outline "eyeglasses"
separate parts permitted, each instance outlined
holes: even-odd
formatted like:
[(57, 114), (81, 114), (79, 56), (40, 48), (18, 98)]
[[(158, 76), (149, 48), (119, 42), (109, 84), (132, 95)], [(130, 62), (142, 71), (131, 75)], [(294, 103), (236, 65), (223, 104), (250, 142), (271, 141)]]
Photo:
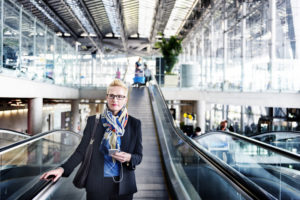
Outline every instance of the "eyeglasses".
[(127, 96), (121, 95), (107, 94), (108, 98), (110, 99), (114, 99), (116, 96), (117, 100), (122, 100)]

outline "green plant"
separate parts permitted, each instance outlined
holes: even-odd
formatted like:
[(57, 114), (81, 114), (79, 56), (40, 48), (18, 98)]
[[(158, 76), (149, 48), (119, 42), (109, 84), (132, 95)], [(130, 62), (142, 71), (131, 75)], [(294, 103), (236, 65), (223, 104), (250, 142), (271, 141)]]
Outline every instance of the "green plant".
[(155, 47), (160, 49), (166, 64), (165, 69), (167, 74), (170, 74), (174, 66), (178, 60), (178, 56), (182, 51), (182, 44), (181, 46), (182, 39), (177, 38), (177, 36), (171, 36), (167, 41), (166, 37), (165, 39), (162, 33), (158, 33), (162, 36), (162, 40), (155, 43)]

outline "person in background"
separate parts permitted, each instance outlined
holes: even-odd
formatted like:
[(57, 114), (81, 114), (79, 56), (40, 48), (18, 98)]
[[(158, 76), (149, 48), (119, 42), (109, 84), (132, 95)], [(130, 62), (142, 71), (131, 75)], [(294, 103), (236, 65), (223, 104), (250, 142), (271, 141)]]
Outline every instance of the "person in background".
[(230, 125), (228, 129), (229, 131), (234, 132), (234, 129), (232, 125)]
[(141, 59), (140, 57), (137, 62), (135, 64), (135, 73), (141, 73), (142, 72), (142, 68)]
[(120, 68), (117, 68), (116, 75), (117, 76), (114, 78), (119, 79), (121, 78), (121, 73), (119, 69)]
[(201, 135), (201, 128), (197, 126), (195, 129), (195, 131), (192, 136), (192, 138), (194, 138)]
[(225, 120), (221, 122), (220, 125), (220, 130), (223, 131), (229, 131), (227, 127), (227, 120)]
[(148, 67), (146, 62), (145, 64), (144, 62), (144, 71), (145, 81), (146, 85), (148, 81), (149, 82), (151, 79), (151, 72)]
[[(87, 200), (109, 200), (113, 199), (124, 200), (132, 200), (133, 196), (137, 189), (134, 170), (136, 166), (140, 164), (143, 156), (142, 152), (143, 148), (142, 143), (141, 121), (129, 115), (126, 108), (128, 89), (126, 85), (120, 80), (116, 79), (107, 87), (107, 94), (106, 98), (107, 102), (106, 108), (102, 114), (97, 127), (93, 144), (93, 151), (90, 166), (88, 175), (85, 187)], [(58, 168), (47, 172), (42, 175), (40, 179), (46, 179), (50, 176), (54, 176), (53, 182), (58, 180), (61, 176), (68, 177), (77, 165), (83, 161), (85, 153), (91, 137), (93, 127), (95, 122), (96, 116), (90, 116), (87, 121), (82, 140), (76, 150), (67, 161)], [(113, 154), (109, 154), (110, 148), (119, 150)]]

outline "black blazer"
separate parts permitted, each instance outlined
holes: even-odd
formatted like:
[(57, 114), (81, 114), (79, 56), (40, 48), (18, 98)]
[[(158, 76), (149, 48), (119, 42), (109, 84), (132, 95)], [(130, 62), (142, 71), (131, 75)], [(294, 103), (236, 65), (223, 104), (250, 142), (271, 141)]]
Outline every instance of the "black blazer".
[[(130, 194), (137, 192), (135, 176), (134, 170), (136, 165), (140, 164), (142, 160), (142, 142), (141, 121), (129, 115), (128, 120), (123, 137), (121, 137), (121, 151), (123, 151), (131, 154), (131, 161), (128, 163), (123, 163), (123, 180), (119, 184), (119, 195)], [(100, 195), (106, 192), (102, 190), (103, 186), (104, 176), (104, 158), (103, 154), (99, 151), (100, 143), (103, 137), (105, 130), (102, 123), (100, 118), (100, 120), (95, 133), (95, 140), (93, 144), (93, 151), (88, 175), (87, 180), (85, 187), (87, 192), (96, 192)], [(77, 165), (82, 162), (89, 142), (91, 137), (92, 131), (95, 121), (95, 116), (90, 116), (87, 121), (87, 124), (84, 131), (82, 140), (79, 145), (75, 151), (71, 156), (62, 166), (64, 169), (63, 177), (68, 177), (72, 172)]]

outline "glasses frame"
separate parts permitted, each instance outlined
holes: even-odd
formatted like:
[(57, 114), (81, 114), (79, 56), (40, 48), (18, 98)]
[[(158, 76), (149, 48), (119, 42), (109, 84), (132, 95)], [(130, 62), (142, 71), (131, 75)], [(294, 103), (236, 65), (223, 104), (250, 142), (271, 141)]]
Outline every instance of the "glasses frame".
[(125, 95), (121, 95), (107, 94), (108, 99), (111, 99), (112, 100), (116, 98), (118, 100), (123, 100), (127, 97)]

